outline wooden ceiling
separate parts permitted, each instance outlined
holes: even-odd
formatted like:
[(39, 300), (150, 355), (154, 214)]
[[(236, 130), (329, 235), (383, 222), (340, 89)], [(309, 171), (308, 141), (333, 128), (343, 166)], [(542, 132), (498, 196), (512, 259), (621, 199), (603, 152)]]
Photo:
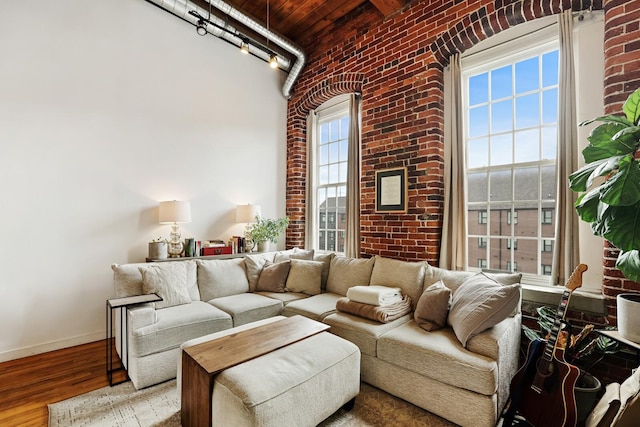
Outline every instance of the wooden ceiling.
[[(333, 22), (341, 18), (362, 4), (369, 2), (385, 17), (401, 9), (405, 5), (405, 0), (225, 0), (225, 2), (266, 26), (267, 20), (267, 1), (269, 5), (269, 28), (298, 44), (303, 44), (303, 41), (311, 39)], [(209, 7), (206, 0), (192, 0), (204, 9)], [(212, 13), (220, 16), (214, 7)], [(240, 30), (241, 25), (236, 24)]]

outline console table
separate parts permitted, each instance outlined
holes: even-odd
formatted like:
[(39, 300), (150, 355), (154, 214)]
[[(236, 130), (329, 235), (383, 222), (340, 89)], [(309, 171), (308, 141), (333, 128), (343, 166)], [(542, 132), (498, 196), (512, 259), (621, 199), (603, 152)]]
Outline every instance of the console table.
[(329, 326), (302, 316), (297, 315), (291, 317), (228, 335), (199, 344), (184, 348), (182, 354), (181, 426), (212, 426), (212, 395), (215, 376), (224, 370), (261, 356), (329, 329)]
[(158, 259), (146, 258), (146, 262), (165, 262), (186, 260), (204, 259), (202, 260), (211, 259), (222, 259), (241, 258), (251, 254), (256, 254), (259, 252), (254, 252), (250, 253), (240, 253), (232, 254), (210, 255), (206, 256), (184, 257), (177, 257), (171, 258), (171, 257), (163, 259)]
[(154, 293), (152, 294), (140, 295), (127, 297), (108, 299), (106, 303), (106, 371), (110, 386), (122, 383), (129, 379), (127, 374), (125, 380), (113, 384), (113, 373), (119, 371), (128, 369), (128, 347), (126, 350), (126, 358), (121, 357), (120, 367), (114, 369), (113, 366), (113, 310), (120, 309), (120, 348), (123, 356), (125, 349), (123, 342), (124, 337), (126, 337), (128, 332), (128, 318), (126, 315), (126, 308), (133, 305), (137, 304), (162, 301), (161, 297)]

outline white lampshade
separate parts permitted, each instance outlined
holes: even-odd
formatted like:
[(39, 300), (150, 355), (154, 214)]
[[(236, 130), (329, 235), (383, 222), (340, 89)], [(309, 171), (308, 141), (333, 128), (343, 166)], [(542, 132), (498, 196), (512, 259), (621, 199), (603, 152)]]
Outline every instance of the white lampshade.
[(180, 223), (191, 223), (191, 209), (189, 201), (173, 201), (164, 201), (159, 203), (159, 223), (163, 224)]
[(254, 223), (256, 220), (256, 216), (261, 214), (261, 207), (258, 205), (252, 205), (249, 204), (245, 205), (238, 205), (236, 209), (236, 223)]

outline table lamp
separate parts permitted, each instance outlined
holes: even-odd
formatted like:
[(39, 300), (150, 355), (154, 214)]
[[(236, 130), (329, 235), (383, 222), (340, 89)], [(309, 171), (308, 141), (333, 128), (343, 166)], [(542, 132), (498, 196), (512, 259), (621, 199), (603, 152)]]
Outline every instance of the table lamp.
[(250, 238), (250, 224), (257, 222), (255, 218), (261, 214), (261, 206), (248, 204), (246, 205), (238, 205), (236, 209), (236, 223), (245, 223), (245, 237), (247, 241), (247, 247), (252, 252), (254, 245)]
[(179, 257), (184, 248), (183, 244), (180, 240), (181, 235), (179, 231), (179, 226), (178, 224), (191, 222), (191, 209), (189, 201), (164, 201), (159, 203), (159, 224), (171, 224), (172, 230), (170, 234), (170, 239), (168, 247), (168, 254), (172, 257)]

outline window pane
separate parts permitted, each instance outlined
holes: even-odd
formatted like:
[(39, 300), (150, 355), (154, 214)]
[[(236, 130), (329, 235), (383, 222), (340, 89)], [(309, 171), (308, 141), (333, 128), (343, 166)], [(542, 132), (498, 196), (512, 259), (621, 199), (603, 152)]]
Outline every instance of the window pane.
[(499, 102), (492, 104), (491, 117), (491, 133), (509, 131), (513, 129), (512, 104), (512, 100), (508, 100)]
[(469, 137), (474, 137), (486, 135), (489, 133), (488, 120), (488, 106), (484, 106), (480, 107), (473, 108), (469, 110)]
[(516, 129), (520, 129), (539, 125), (540, 120), (539, 119), (540, 110), (539, 105), (539, 93), (528, 95), (516, 98)]
[(320, 185), (325, 185), (329, 183), (329, 167), (327, 166), (322, 166), (320, 167), (319, 168), (319, 175), (318, 180)]
[(328, 142), (329, 138), (329, 123), (325, 123), (320, 126), (320, 143), (323, 144)]
[(321, 145), (320, 148), (320, 155), (319, 164), (322, 165), (326, 165), (329, 161), (329, 150), (327, 145)]
[(501, 98), (508, 97), (512, 95), (512, 67), (513, 66), (510, 65), (491, 71), (491, 100), (496, 100)]
[(511, 171), (494, 171), (490, 173), (490, 199), (492, 202), (512, 200), (512, 180)]
[(553, 127), (546, 127), (542, 128), (542, 159), (556, 159), (557, 153), (557, 129), (554, 125)]
[(469, 174), (467, 179), (468, 183), (468, 198), (469, 202), (481, 202), (487, 200), (487, 172), (481, 173), (475, 173)]
[(515, 136), (515, 163), (528, 162), (539, 160), (540, 156), (539, 130), (537, 129), (517, 132)]
[(335, 183), (340, 182), (339, 179), (339, 165), (337, 164), (333, 164), (329, 165), (329, 183)]
[(468, 158), (469, 168), (481, 167), (489, 165), (489, 159), (488, 138), (481, 138), (469, 141), (469, 151)]
[(558, 84), (558, 69), (559, 53), (558, 49), (553, 51), (542, 55), (542, 62), (543, 66), (542, 73), (543, 77), (542, 82), (544, 87)]
[(515, 184), (515, 194), (514, 196), (515, 200), (529, 200), (538, 201), (538, 194), (539, 176), (537, 167), (532, 168), (519, 168), (514, 170)]
[(488, 102), (488, 73), (483, 73), (478, 75), (470, 77), (469, 80), (469, 102), (470, 106), (482, 103)]
[(338, 181), (341, 182), (345, 182), (347, 179), (347, 164), (346, 162), (342, 162), (338, 164), (339, 168), (339, 177)]
[(512, 137), (510, 133), (508, 134), (496, 135), (491, 138), (491, 165), (500, 165), (509, 164), (513, 162), (512, 155)]
[(543, 166), (541, 169), (541, 183), (542, 191), (541, 198), (546, 199), (555, 200), (556, 196), (556, 166)]
[(329, 144), (329, 162), (331, 163), (335, 163), (339, 161), (339, 143), (337, 142), (333, 142)]
[(554, 89), (547, 90), (542, 93), (543, 106), (542, 111), (542, 120), (544, 124), (552, 124), (558, 122), (558, 91), (555, 87)]
[(348, 138), (349, 126), (349, 118), (348, 116), (340, 119), (340, 138), (342, 139), (346, 139)]
[(339, 121), (335, 120), (329, 123), (330, 127), (329, 136), (329, 140), (331, 141), (335, 141), (339, 139)]
[(345, 139), (340, 141), (340, 146), (339, 161), (345, 162), (348, 161), (348, 140)]
[(516, 95), (538, 89), (539, 87), (539, 57), (536, 57), (515, 63), (516, 77)]

